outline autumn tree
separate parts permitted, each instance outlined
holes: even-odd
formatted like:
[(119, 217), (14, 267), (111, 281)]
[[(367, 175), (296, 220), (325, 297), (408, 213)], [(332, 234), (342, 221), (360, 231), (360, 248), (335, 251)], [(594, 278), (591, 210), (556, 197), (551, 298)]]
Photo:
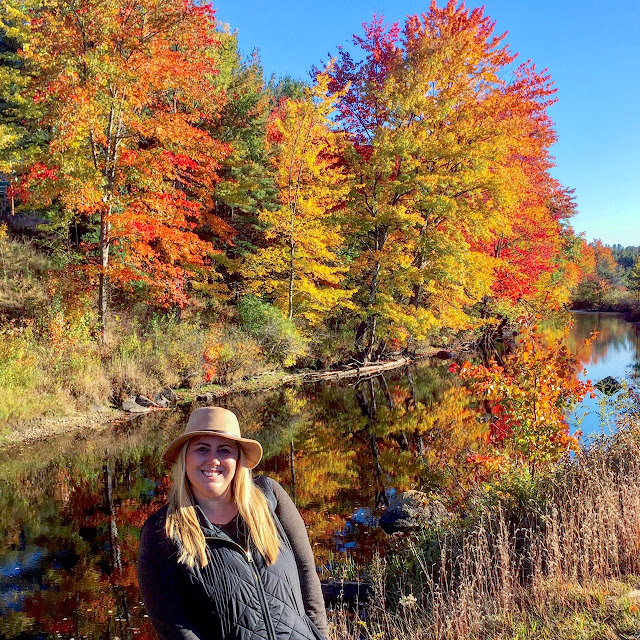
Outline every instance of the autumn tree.
[(591, 269), (585, 272), (574, 294), (574, 299), (579, 307), (598, 308), (614, 305), (623, 293), (624, 287), (624, 277), (615, 260), (610, 247), (603, 244), (601, 240), (597, 239), (584, 248), (585, 254), (589, 255), (593, 265)]
[(629, 290), (635, 293), (637, 302), (640, 304), (640, 256), (636, 258), (636, 259), (629, 273), (628, 278), (628, 286)]
[(225, 96), (216, 87), (215, 53), (218, 43), (212, 9), (190, 1), (146, 0), (139, 2), (95, 0), (56, 0), (34, 10), (30, 23), (32, 37), (29, 49), (21, 54), (25, 65), (35, 73), (27, 88), (33, 101), (43, 106), (44, 115), (40, 123), (52, 133), (40, 162), (32, 163), (23, 188), (33, 202), (53, 206), (66, 217), (82, 216), (96, 226), (95, 245), (97, 256), (87, 255), (98, 280), (98, 310), (103, 336), (108, 302), (108, 283), (146, 290), (154, 301), (165, 306), (181, 306), (187, 301), (187, 277), (195, 271), (210, 273), (208, 259), (213, 247), (198, 235), (200, 228), (222, 237), (230, 235), (231, 229), (216, 216), (211, 195), (221, 160), (229, 153), (228, 146), (211, 135), (207, 129), (215, 120)]
[[(491, 441), (497, 451), (502, 452), (511, 464), (528, 464), (532, 471), (556, 461), (567, 452), (578, 448), (576, 434), (571, 434), (566, 415), (592, 390), (590, 382), (578, 378), (578, 358), (567, 349), (565, 336), (555, 340), (547, 341), (537, 325), (530, 319), (521, 319), (518, 325), (520, 337), (520, 349), (506, 357), (502, 365), (494, 361), (487, 365), (482, 365), (465, 362), (460, 367), (453, 365), (452, 370), (457, 372), (475, 395), (480, 398), (491, 428)], [(595, 336), (591, 335), (584, 343), (588, 346)]]
[(347, 190), (346, 174), (340, 162), (342, 137), (331, 129), (330, 119), (336, 99), (327, 97), (328, 75), (320, 74), (313, 89), (300, 99), (283, 99), (273, 112), (269, 124), (267, 138), (270, 158), (274, 168), (279, 206), (276, 210), (263, 209), (259, 214), (260, 221), (265, 224), (267, 245), (247, 261), (252, 290), (274, 300), (290, 319), (301, 317), (311, 325), (317, 324), (329, 312), (341, 306), (348, 306), (351, 293), (342, 287), (343, 269), (338, 253), (343, 243), (337, 212), (341, 206)]
[[(377, 16), (354, 41), (362, 59), (342, 49), (329, 88), (344, 92), (337, 105), (338, 120), (350, 137), (351, 144), (345, 159), (354, 178), (348, 200), (351, 229), (350, 243), (355, 256), (350, 275), (359, 288), (356, 298), (362, 310), (362, 321), (357, 332), (358, 348), (365, 360), (382, 351), (386, 340), (424, 339), (434, 328), (471, 326), (470, 308), (491, 291), (497, 257), (484, 249), (502, 235), (511, 235), (514, 213), (528, 196), (523, 186), (531, 182), (525, 158), (545, 157), (554, 135), (548, 135), (546, 111), (553, 91), (548, 75), (537, 73), (531, 63), (522, 64), (510, 78), (514, 56), (482, 9), (469, 9), (450, 0), (442, 9), (434, 1), (422, 16), (409, 16), (402, 31), (398, 24), (388, 26)], [(540, 141), (529, 142), (538, 133), (547, 133)]]

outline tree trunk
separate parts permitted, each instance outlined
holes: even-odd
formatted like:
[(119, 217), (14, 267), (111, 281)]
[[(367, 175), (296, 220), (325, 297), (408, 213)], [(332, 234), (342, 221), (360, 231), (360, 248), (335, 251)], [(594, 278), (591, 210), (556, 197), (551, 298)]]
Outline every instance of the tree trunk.
[(109, 250), (110, 219), (111, 205), (101, 214), (99, 247), (100, 249), (100, 267), (99, 280), (98, 303), (99, 327), (102, 343), (106, 345), (106, 324), (108, 305), (108, 272)]
[[(410, 300), (410, 305), (414, 306), (414, 308), (418, 308), (422, 292), (422, 283), (418, 283), (413, 285), (412, 294)], [(419, 252), (414, 259), (413, 265), (417, 267), (421, 271), (424, 266), (425, 260), (424, 256)]]
[(109, 539), (111, 551), (111, 558), (114, 571), (122, 571), (122, 566), (121, 551), (115, 511), (115, 507), (113, 497), (113, 469), (108, 458), (104, 468), (104, 473), (105, 495), (109, 517)]
[(289, 279), (288, 302), (288, 316), (289, 320), (293, 320), (293, 300), (294, 290), (295, 268), (295, 247), (292, 241), (290, 248), (290, 268)]
[[(359, 327), (356, 333), (356, 352), (360, 359), (365, 363), (370, 363), (375, 346), (375, 332), (377, 324), (377, 316), (371, 315), (364, 320)], [(378, 280), (381, 268), (380, 262), (377, 261), (372, 272), (371, 283), (369, 287), (369, 299), (366, 305), (366, 309), (370, 308), (375, 302), (377, 295)]]
[(292, 491), (294, 504), (298, 505), (297, 504), (296, 479), (295, 460), (295, 454), (294, 443), (293, 438), (290, 443), (290, 467), (292, 479)]

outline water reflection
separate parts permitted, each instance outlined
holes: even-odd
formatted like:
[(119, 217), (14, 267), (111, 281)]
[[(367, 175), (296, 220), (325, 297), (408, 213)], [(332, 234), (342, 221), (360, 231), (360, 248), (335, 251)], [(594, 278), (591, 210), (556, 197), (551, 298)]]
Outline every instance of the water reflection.
[[(601, 313), (574, 313), (573, 324), (569, 337), (569, 347), (572, 352), (577, 352), (580, 363), (586, 369), (586, 373), (581, 375), (581, 379), (591, 379), (594, 384), (608, 375), (635, 385), (640, 366), (640, 332), (637, 325), (625, 321), (619, 314)], [(590, 435), (615, 428), (616, 416), (620, 410), (619, 404), (626, 404), (627, 400), (617, 395), (613, 399), (596, 390), (594, 398), (586, 397), (570, 418), (574, 424), (579, 423), (584, 435)], [(598, 338), (587, 346), (583, 348), (584, 340), (593, 332), (598, 332)]]

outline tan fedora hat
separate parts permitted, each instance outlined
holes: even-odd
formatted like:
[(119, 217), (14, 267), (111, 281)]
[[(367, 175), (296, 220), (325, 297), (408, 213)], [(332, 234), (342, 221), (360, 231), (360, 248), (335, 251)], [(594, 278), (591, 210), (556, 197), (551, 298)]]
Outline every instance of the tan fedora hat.
[(246, 467), (252, 469), (260, 462), (262, 455), (262, 447), (260, 443), (252, 439), (242, 438), (238, 421), (234, 413), (222, 407), (203, 407), (195, 410), (191, 413), (184, 433), (172, 441), (167, 447), (162, 456), (165, 461), (172, 463), (176, 461), (181, 448), (185, 442), (196, 436), (218, 436), (238, 443), (244, 454)]

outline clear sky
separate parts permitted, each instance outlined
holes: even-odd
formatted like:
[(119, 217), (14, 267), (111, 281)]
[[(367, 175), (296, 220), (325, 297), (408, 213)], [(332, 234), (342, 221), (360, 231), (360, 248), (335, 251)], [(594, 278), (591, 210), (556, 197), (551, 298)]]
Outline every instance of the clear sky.
[[(566, 186), (575, 189), (579, 212), (571, 221), (577, 232), (584, 232), (588, 240), (599, 238), (607, 244), (640, 245), (640, 0), (485, 0), (470, 0), (466, 6), (485, 6), (485, 14), (496, 20), (496, 33), (508, 32), (507, 41), (522, 61), (532, 59), (540, 69), (547, 67), (556, 85), (558, 102), (550, 110), (560, 140), (553, 149), (557, 165), (553, 174)], [(241, 51), (246, 54), (258, 47), (266, 75), (289, 76), (307, 79), (310, 67), (324, 63), (340, 44), (349, 44), (352, 33), (361, 33), (361, 22), (369, 21), (375, 11), (391, 22), (428, 9), (428, 0), (215, 0), (218, 19), (237, 29)]]

